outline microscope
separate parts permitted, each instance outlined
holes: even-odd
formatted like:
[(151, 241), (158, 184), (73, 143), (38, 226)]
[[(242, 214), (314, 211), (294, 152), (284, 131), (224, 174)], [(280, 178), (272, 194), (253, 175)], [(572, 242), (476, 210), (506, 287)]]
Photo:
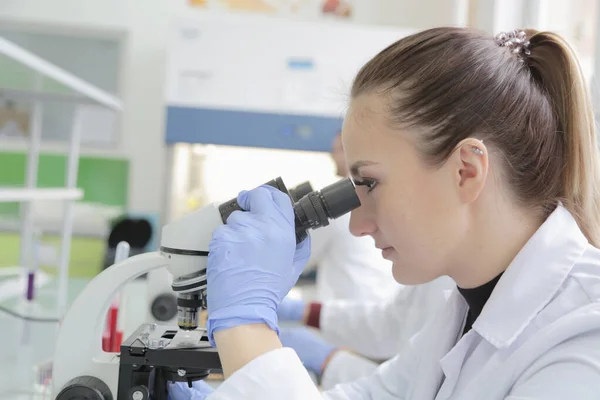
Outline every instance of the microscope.
[[(177, 298), (171, 287), (173, 279), (168, 270), (163, 268), (154, 270), (148, 273), (144, 283), (147, 291), (148, 301), (148, 306), (144, 311), (146, 312), (139, 316), (140, 320), (162, 324), (176, 324), (178, 311)], [(291, 199), (295, 202), (314, 191), (313, 187), (309, 181), (305, 181), (288, 190)]]
[[(236, 210), (243, 211), (235, 198), (223, 203), (212, 203), (164, 226), (159, 251), (137, 255), (109, 267), (96, 276), (77, 297), (63, 319), (58, 334), (53, 365), (52, 400), (167, 400), (167, 382), (187, 382), (190, 387), (193, 381), (204, 379), (213, 371), (220, 371), (221, 365), (217, 350), (210, 346), (204, 329), (198, 329), (199, 311), (206, 308), (206, 270), (213, 229), (225, 223), (230, 214)], [(141, 275), (165, 267), (172, 276), (171, 290), (177, 295), (177, 325), (143, 324), (123, 342), (118, 353), (103, 352), (101, 345), (102, 330), (107, 310), (112, 300), (123, 286)], [(292, 201), (295, 218), (296, 240), (298, 244), (307, 237), (309, 230), (329, 225), (329, 220), (337, 218), (360, 206), (353, 182), (348, 177), (317, 191), (312, 191), (296, 200), (279, 177), (266, 183), (288, 195)]]

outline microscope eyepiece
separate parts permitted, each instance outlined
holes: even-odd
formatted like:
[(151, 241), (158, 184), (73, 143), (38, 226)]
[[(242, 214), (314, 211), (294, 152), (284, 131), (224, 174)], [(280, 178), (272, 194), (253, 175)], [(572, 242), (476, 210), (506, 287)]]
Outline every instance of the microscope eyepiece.
[[(347, 213), (360, 206), (360, 202), (356, 193), (354, 183), (348, 178), (342, 179), (318, 191), (314, 191), (309, 182), (305, 182), (292, 189), (288, 190), (279, 176), (265, 184), (274, 187), (288, 195), (292, 201), (295, 215), (295, 222), (296, 240), (298, 244), (307, 237), (307, 230), (327, 226), (330, 219), (335, 219)], [(241, 209), (235, 198), (220, 205), (219, 210), (224, 224), (232, 212)]]
[(360, 206), (360, 202), (356, 193), (354, 183), (348, 178), (338, 181), (318, 191), (313, 191), (304, 196), (294, 204), (297, 242), (300, 242), (306, 238), (308, 229), (314, 229), (328, 225), (330, 219), (335, 219), (347, 213)]

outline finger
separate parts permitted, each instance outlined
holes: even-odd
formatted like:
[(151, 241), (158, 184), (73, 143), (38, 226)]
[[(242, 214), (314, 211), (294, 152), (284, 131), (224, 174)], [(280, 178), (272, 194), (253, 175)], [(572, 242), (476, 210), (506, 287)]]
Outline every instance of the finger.
[(229, 243), (234, 242), (238, 242), (241, 240), (236, 237), (238, 236), (235, 231), (231, 226), (225, 225), (221, 225), (213, 230), (212, 238), (208, 246), (209, 254), (209, 258), (217, 252), (221, 248)]
[(310, 233), (308, 233), (306, 238), (296, 246), (296, 254), (302, 255), (305, 256), (310, 256), (311, 250), (311, 243), (312, 239), (311, 238)]
[[(275, 202), (276, 207), (281, 215), (288, 221), (294, 221), (294, 213), (291, 200), (289, 195), (269, 185), (263, 185), (258, 188), (265, 188), (271, 195), (273, 204)], [(243, 210), (248, 210), (252, 209), (252, 204), (249, 197), (254, 195), (247, 191), (242, 191), (238, 196), (237, 202)], [(267, 214), (263, 212), (258, 212), (261, 214)]]
[(275, 203), (281, 208), (290, 207), (292, 203), (291, 202), (290, 196), (286, 193), (282, 192), (282, 191), (271, 186), (265, 185), (264, 185), (260, 187), (263, 187), (270, 191), (271, 194)]
[(227, 219), (226, 224), (230, 226), (249, 226), (254, 218), (250, 213), (243, 211), (236, 210), (231, 213)]
[(294, 213), (291, 199), (290, 199), (289, 195), (279, 190), (274, 188), (269, 188), (274, 201), (280, 211), (283, 215), (289, 221), (293, 221), (294, 217)]
[(269, 215), (273, 213), (273, 211), (277, 209), (277, 205), (274, 201), (270, 191), (266, 187), (261, 186), (245, 193), (243, 191), (238, 197), (238, 203), (242, 209), (249, 211), (256, 214)]
[(227, 218), (227, 224), (232, 230), (233, 234), (229, 237), (229, 241), (240, 242), (248, 239), (247, 233), (254, 232), (253, 236), (259, 235), (266, 230), (261, 226), (262, 222), (258, 219), (256, 215), (245, 211), (235, 211)]
[[(271, 195), (279, 215), (283, 216), (288, 222), (294, 222), (294, 213), (291, 199), (289, 195), (269, 185), (262, 185), (261, 188), (265, 188)], [(270, 213), (269, 215), (275, 215)]]
[(289, 283), (290, 287), (295, 286), (310, 257), (311, 251), (311, 238), (309, 234), (301, 243), (297, 244), (296, 249), (294, 256), (294, 261), (292, 267), (292, 272), (290, 275), (290, 279)]
[(199, 381), (195, 381), (191, 384), (193, 385), (193, 390), (197, 392), (197, 394), (202, 395), (211, 393), (213, 390), (211, 386), (202, 380), (197, 380)]
[(191, 397), (191, 390), (187, 386), (187, 384), (180, 382), (169, 382), (168, 393), (169, 391), (169, 400), (189, 400)]
[(216, 241), (221, 240), (227, 237), (231, 232), (232, 231), (230, 226), (226, 225), (220, 225), (213, 230), (212, 235), (212, 241)]
[(243, 210), (247, 211), (249, 210), (249, 206), (246, 205), (248, 201), (247, 199), (248, 193), (247, 189), (242, 191), (238, 193), (237, 200), (238, 204), (242, 209)]
[(246, 235), (239, 233), (241, 232), (240, 227), (245, 227), (250, 226), (251, 228), (254, 221), (250, 213), (239, 211), (235, 211), (230, 215), (238, 214), (233, 217), (233, 223), (229, 224), (231, 216), (228, 219), (228, 223), (219, 226), (213, 230), (211, 241), (209, 243), (208, 247), (209, 253), (209, 257), (220, 249), (227, 246), (232, 243), (242, 243), (248, 239)]
[(298, 274), (300, 274), (304, 268), (310, 257), (311, 253), (311, 238), (309, 234), (301, 243), (297, 244), (294, 256), (294, 266), (299, 268)]

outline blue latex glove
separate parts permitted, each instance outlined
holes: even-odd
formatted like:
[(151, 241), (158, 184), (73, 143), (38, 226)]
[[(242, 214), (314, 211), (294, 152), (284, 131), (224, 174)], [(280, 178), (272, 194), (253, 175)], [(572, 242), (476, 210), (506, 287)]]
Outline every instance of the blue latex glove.
[(192, 384), (192, 388), (189, 388), (187, 383), (181, 382), (169, 382), (168, 387), (168, 400), (204, 400), (213, 392), (213, 388), (203, 381), (193, 381)]
[(215, 346), (213, 335), (217, 331), (247, 324), (264, 323), (278, 333), (277, 309), (281, 301), (295, 284), (310, 256), (310, 237), (296, 246), (294, 214), (290, 198), (280, 191), (269, 186), (262, 186), (253, 190), (241, 192), (236, 200), (244, 211), (234, 211), (228, 218), (227, 223), (215, 229), (209, 248), (207, 271), (207, 306), (208, 310), (207, 333), (211, 345)]
[(281, 329), (280, 336), (281, 341), (284, 347), (289, 347), (295, 350), (305, 367), (320, 376), (322, 374), (325, 361), (330, 354), (338, 348), (328, 343), (312, 332), (308, 328), (302, 327), (294, 328), (289, 328)]
[(303, 319), (306, 306), (305, 300), (297, 299), (293, 299), (286, 297), (282, 301), (277, 310), (277, 314), (280, 321), (288, 321), (299, 322)]

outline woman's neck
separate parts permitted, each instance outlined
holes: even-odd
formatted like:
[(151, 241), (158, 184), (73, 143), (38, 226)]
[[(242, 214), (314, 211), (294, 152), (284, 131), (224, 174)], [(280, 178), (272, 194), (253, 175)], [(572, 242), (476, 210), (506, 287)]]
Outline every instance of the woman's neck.
[(491, 281), (505, 271), (516, 256), (543, 223), (543, 219), (532, 213), (524, 212), (511, 207), (503, 207), (494, 206), (486, 209), (480, 209), (472, 215), (472, 228), (469, 233), (457, 259), (452, 265), (449, 275), (453, 278), (459, 287), (466, 289), (478, 287)]

